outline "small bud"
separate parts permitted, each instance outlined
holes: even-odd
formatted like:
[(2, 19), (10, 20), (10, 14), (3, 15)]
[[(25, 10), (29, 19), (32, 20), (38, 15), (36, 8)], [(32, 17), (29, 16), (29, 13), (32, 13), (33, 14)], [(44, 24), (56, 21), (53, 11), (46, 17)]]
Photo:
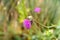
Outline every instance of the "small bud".
[(40, 13), (41, 9), (38, 7), (37, 6), (34, 10), (34, 12), (39, 13)]

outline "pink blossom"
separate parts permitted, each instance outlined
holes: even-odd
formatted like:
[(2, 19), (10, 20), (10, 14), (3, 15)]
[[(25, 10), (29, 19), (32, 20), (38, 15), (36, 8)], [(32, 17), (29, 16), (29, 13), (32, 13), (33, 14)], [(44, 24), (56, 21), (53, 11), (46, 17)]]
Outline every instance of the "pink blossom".
[(23, 21), (23, 25), (26, 29), (30, 29), (31, 28), (31, 24), (30, 20), (26, 19)]
[(34, 10), (34, 12), (39, 13), (40, 13), (41, 9), (38, 7), (37, 6)]

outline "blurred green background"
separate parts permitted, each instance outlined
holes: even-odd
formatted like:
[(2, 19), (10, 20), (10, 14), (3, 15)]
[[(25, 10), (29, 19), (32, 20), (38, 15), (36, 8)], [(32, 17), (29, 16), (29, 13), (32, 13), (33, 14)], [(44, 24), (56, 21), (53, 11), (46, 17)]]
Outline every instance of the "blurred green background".
[[(60, 40), (60, 0), (0, 0), (0, 40)], [(32, 24), (31, 29), (28, 30), (22, 27), (24, 25), (22, 24), (24, 19), (28, 18), (29, 16), (33, 17), (31, 18), (32, 20)], [(37, 7), (41, 8), (41, 12), (40, 13), (36, 13), (34, 12), (34, 8), (36, 8)]]

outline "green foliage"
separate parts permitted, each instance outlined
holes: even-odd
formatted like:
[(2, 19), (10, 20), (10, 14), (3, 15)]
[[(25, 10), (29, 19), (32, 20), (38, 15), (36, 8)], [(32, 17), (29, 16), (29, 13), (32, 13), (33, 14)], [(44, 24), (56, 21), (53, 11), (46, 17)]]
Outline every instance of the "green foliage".
[(28, 14), (26, 10), (26, 5), (25, 7), (24, 2), (26, 1), (22, 0), (21, 3), (18, 4), (16, 8), (19, 14), (19, 21), (21, 22), (26, 18)]

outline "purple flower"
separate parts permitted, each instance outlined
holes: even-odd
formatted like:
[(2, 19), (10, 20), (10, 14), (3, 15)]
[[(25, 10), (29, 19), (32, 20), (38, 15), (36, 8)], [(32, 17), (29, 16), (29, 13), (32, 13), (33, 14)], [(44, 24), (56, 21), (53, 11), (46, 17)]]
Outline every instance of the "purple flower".
[(30, 20), (26, 19), (23, 21), (23, 25), (26, 29), (30, 29), (31, 28), (31, 24)]
[(38, 13), (42, 10), (38, 7), (36, 7), (34, 10), (34, 12)]

